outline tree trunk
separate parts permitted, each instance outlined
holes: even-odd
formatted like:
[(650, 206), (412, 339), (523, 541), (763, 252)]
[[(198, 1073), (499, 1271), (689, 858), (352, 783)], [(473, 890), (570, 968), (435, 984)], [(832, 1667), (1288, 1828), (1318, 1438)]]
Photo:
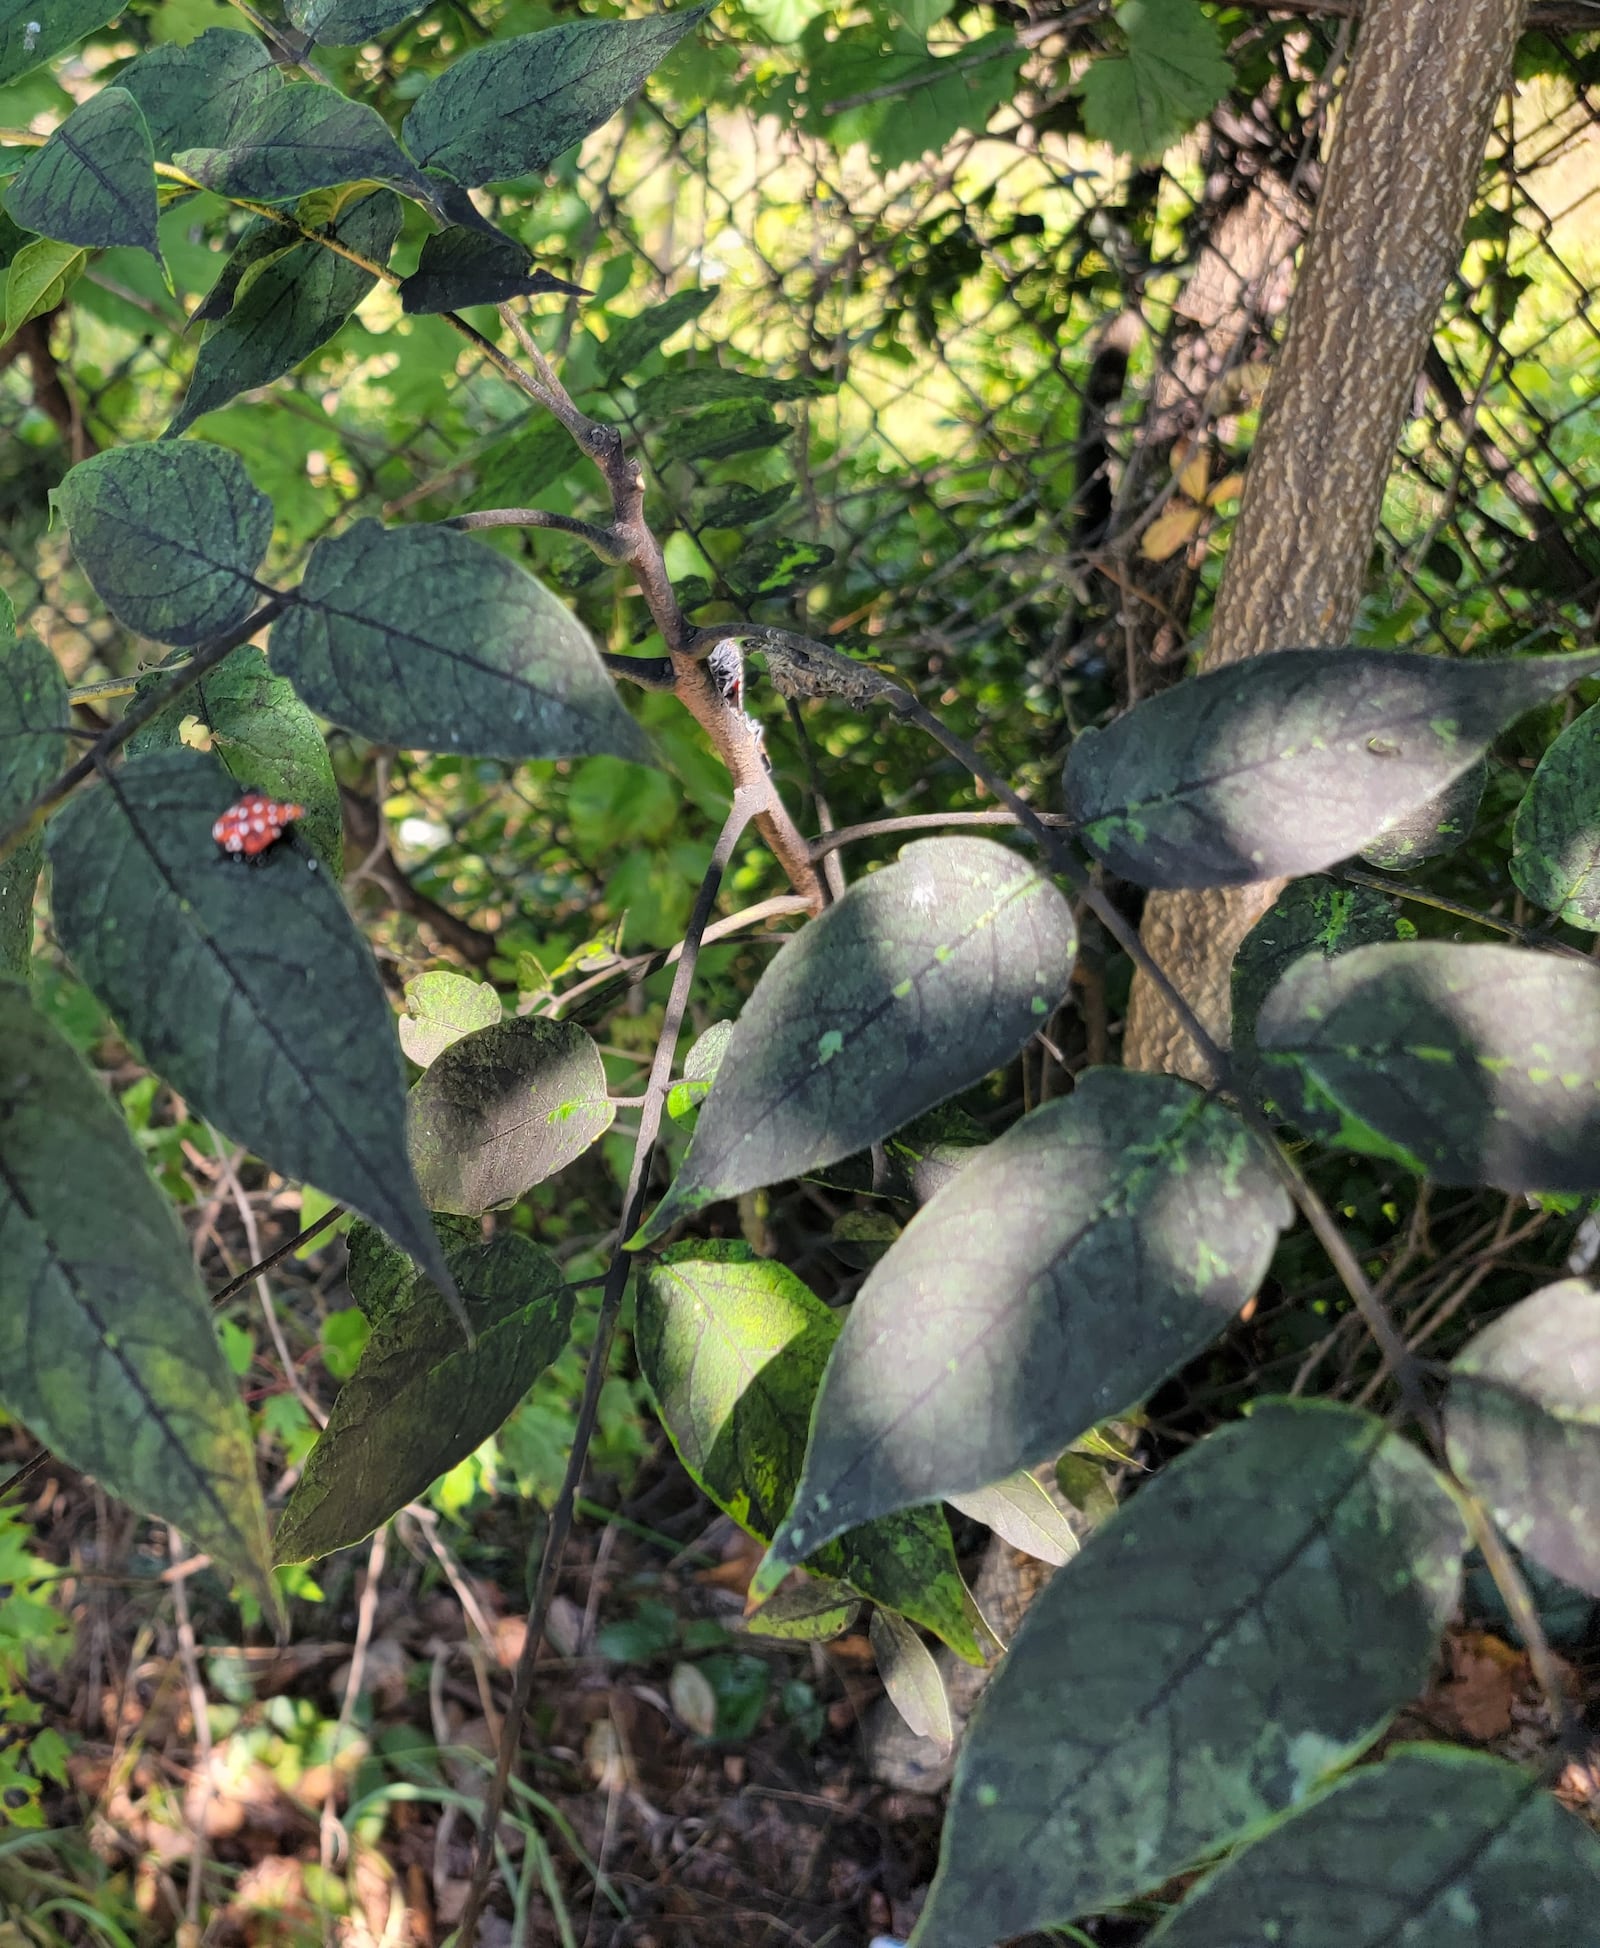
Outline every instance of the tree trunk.
[[(1358, 603), (1394, 453), (1439, 307), (1459, 259), (1462, 232), (1497, 100), (1508, 85), (1526, 0), (1366, 0), (1352, 68), (1343, 92), (1329, 166), (1247, 472), (1243, 503), (1214, 613), (1207, 668), (1280, 648), (1336, 644), (1345, 638)], [(1273, 883), (1244, 888), (1151, 895), (1141, 936), (1215, 1037), (1227, 1039), (1229, 968), (1240, 941), (1281, 890)], [(1140, 978), (1133, 988), (1125, 1056), (1128, 1066), (1200, 1076), (1200, 1060), (1159, 996)]]

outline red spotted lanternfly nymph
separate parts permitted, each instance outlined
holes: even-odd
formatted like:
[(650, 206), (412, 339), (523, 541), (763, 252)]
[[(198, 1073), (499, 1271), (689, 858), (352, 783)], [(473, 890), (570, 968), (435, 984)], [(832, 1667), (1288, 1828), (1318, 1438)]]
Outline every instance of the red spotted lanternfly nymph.
[(226, 855), (250, 859), (261, 855), (283, 837), (291, 824), (306, 813), (301, 804), (273, 801), (258, 790), (246, 793), (217, 818), (212, 828), (213, 839)]

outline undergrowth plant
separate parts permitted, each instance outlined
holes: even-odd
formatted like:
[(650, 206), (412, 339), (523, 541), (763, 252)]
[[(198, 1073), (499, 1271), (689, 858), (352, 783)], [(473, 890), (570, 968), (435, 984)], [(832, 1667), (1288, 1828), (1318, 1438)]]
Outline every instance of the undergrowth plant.
[[(1577, 1278), (1533, 1290), (1440, 1370), (1412, 1354), (1307, 1173), (1315, 1154), (1351, 1151), (1428, 1182), (1579, 1201), (1600, 1190), (1600, 968), (1567, 935), (1600, 929), (1600, 708), (1576, 714), (1549, 746), (1517, 815), (1509, 870), (1553, 926), (1482, 945), (1416, 936), (1402, 882), (1340, 871), (1359, 854), (1418, 861), (1461, 830), (1491, 744), (1516, 721), (1600, 680), (1600, 652), (1465, 659), (1361, 648), (1295, 648), (1189, 681), (1075, 737), (1048, 817), (907, 689), (831, 642), (729, 613), (728, 589), (674, 585), (626, 423), (654, 415), (684, 454), (754, 453), (783, 439), (775, 409), (828, 383), (714, 360), (663, 368), (658, 348), (705, 307), (701, 290), (613, 324), (579, 404), (538, 344), (526, 301), (570, 288), (483, 213), (473, 191), (538, 172), (620, 108), (705, 11), (564, 23), (474, 48), (425, 82), (399, 130), (317, 74), (314, 43), (359, 41), (415, 11), (409, 0), (290, 0), (288, 30), (219, 31), (124, 62), (12, 166), (8, 327), (59, 304), (93, 251), (159, 247), (162, 211), (207, 190), (246, 219), (207, 299), (188, 393), (160, 437), (83, 459), (52, 496), (76, 562), (116, 621), (166, 652), (110, 727), (84, 737), (56, 659), (5, 615), (0, 680), (0, 1398), (50, 1448), (223, 1563), (270, 1616), (282, 1614), (274, 1571), (357, 1543), (493, 1434), (568, 1343), (576, 1294), (538, 1239), (493, 1221), (608, 1135), (618, 1114), (597, 1043), (570, 1007), (673, 967), (603, 1284), (570, 1467), (553, 1513), (460, 1942), (474, 1940), (546, 1615), (629, 1281), (636, 1357), (684, 1467), (765, 1548), (750, 1628), (794, 1641), (837, 1635), (870, 1603), (887, 1684), (919, 1728), (948, 1726), (924, 1631), (975, 1663), (994, 1646), (958, 1568), (945, 1502), (1062, 1564), (1003, 1661), (963, 1749), (918, 1948), (967, 1948), (1119, 1907), (1220, 1858), (1154, 1930), (1167, 1945), (1437, 1940), (1469, 1908), (1484, 1940), (1593, 1938), (1600, 1848), (1525, 1771), (1437, 1745), (1357, 1763), (1427, 1677), (1474, 1546), (1487, 1558), (1568, 1739), (1567, 1697), (1510, 1549), (1599, 1596), (1600, 1300)], [(343, 898), (339, 799), (323, 725), (381, 747), (508, 760), (670, 761), (621, 697), (642, 690), (689, 712), (728, 774), (732, 800), (677, 948), (610, 965), (511, 1014), (492, 985), (444, 968), (413, 982), (401, 1028)], [(105, 1089), (29, 993), (34, 891), (46, 864), (53, 939), (146, 1064), (224, 1137), (354, 1213), (349, 1280), (372, 1331), (287, 1501), (269, 1524), (244, 1408), (173, 1210)], [(382, 281), (410, 316), (440, 316), (535, 408), (551, 481), (590, 462), (606, 489), (598, 515), (485, 505), (434, 523), (354, 519), (291, 562), (248, 456), (188, 429), (308, 358)], [(1308, 1226), (1378, 1347), (1398, 1411), (1279, 1397), (1207, 1434), (1079, 1545), (1033, 1472), (1143, 1400), (1229, 1330), (1297, 1221)], [(997, 801), (988, 830), (938, 834), (938, 813), (808, 836), (782, 800), (747, 705), (757, 666), (801, 722), (850, 708), (932, 738)], [(950, 1104), (1050, 1031), (1089, 925), (1168, 991), (1209, 1071), (1208, 1085), (1098, 1065), (994, 1135)], [(705, 1235), (713, 1208), (814, 1175), (915, 1209), (842, 1312), (742, 1238)], [(1291, 882), (1238, 955), (1230, 1049), (1203, 1031), (1105, 887), (1229, 887)], [(487, 531), (554, 531), (620, 574), (654, 630), (642, 653), (602, 650), (571, 608)], [(800, 921), (738, 1012), (680, 1051), (702, 944), (783, 917)], [(112, 10), (74, 0), (0, 12), (0, 80), (61, 54)], [(754, 832), (789, 890), (714, 921), (723, 882)], [(847, 884), (849, 845), (911, 830), (899, 859)], [(669, 1184), (654, 1171), (666, 1117), (693, 1129)], [(389, 255), (420, 211), (427, 237), (403, 276)]]

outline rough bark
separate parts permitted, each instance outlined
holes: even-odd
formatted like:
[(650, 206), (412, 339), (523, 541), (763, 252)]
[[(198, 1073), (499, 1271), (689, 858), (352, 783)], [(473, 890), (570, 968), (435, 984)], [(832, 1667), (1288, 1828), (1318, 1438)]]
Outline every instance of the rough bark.
[[(1279, 648), (1338, 643), (1345, 637), (1358, 602), (1391, 462), (1435, 318), (1460, 254), (1461, 236), (1497, 100), (1506, 86), (1527, 0), (1368, 0), (1341, 105), (1329, 165), (1247, 473), (1239, 520), (1214, 614), (1207, 665), (1213, 667)], [(1151, 895), (1141, 930), (1146, 946), (1180, 986), (1213, 1036), (1226, 1039), (1228, 970), (1240, 940), (1279, 891), (1271, 884), (1242, 889)], [(1130, 1066), (1200, 1075), (1199, 1059), (1159, 996), (1136, 980), (1124, 1056)]]

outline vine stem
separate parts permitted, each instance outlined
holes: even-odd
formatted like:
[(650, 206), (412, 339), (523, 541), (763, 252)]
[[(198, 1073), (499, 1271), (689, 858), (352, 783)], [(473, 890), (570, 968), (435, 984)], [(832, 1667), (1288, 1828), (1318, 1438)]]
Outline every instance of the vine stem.
[(456, 1948), (473, 1948), (496, 1857), (495, 1840), (531, 1696), (541, 1636), (573, 1521), (577, 1497), (597, 1419), (600, 1395), (632, 1260), (625, 1247), (640, 1221), (678, 1039), (685, 1019), (700, 948), (721, 883), (745, 827), (756, 813), (760, 796), (740, 788), (735, 797), (697, 895), (658, 1039), (640, 1118), (617, 1243), (605, 1279), (568, 1463), (548, 1529), (511, 1696), (498, 1747), (495, 1772), (484, 1800), (472, 1880), (459, 1925)]

